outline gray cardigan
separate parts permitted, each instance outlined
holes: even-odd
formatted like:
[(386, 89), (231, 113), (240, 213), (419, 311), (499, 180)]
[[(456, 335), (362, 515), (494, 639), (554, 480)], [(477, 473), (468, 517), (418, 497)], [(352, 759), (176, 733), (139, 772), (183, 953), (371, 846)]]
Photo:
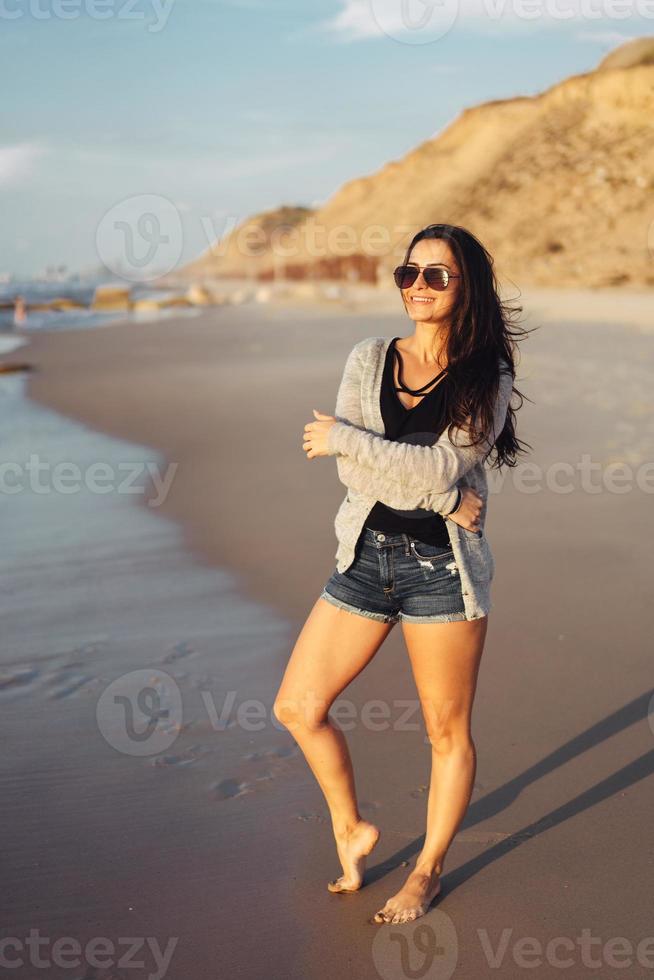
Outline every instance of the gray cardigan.
[(335, 455), (339, 478), (349, 489), (336, 514), (334, 524), (338, 545), (336, 556), (338, 571), (343, 572), (354, 562), (356, 545), (369, 512), (377, 501), (398, 509), (426, 508), (446, 516), (457, 503), (458, 487), (471, 486), (483, 499), (479, 532), (468, 531), (451, 519), (446, 522), (453, 552), (459, 570), (467, 621), (487, 615), (491, 608), (490, 589), (495, 563), (485, 532), (488, 486), (483, 462), (503, 428), (513, 388), (513, 374), (507, 362), (502, 359), (499, 387), (496, 399), (493, 436), (484, 444), (469, 448), (458, 444), (471, 441), (469, 434), (461, 428), (455, 429), (453, 442), (445, 431), (431, 447), (385, 440), (380, 398), (383, 369), (390, 338), (370, 337), (357, 343), (348, 356), (337, 396), (335, 414), (337, 421), (329, 430), (327, 445), (329, 455)]

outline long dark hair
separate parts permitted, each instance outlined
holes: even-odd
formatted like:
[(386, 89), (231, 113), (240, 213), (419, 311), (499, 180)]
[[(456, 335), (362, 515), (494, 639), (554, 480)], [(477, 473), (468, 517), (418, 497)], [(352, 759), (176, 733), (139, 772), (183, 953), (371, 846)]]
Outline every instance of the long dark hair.
[[(451, 324), (445, 344), (447, 360), (449, 436), (453, 427), (468, 426), (472, 441), (467, 445), (475, 445), (483, 440), (486, 433), (492, 432), (495, 400), (498, 388), (501, 357), (508, 362), (513, 379), (517, 376), (514, 356), (519, 339), (531, 332), (517, 324), (522, 307), (500, 299), (493, 258), (477, 238), (464, 227), (442, 223), (426, 226), (414, 236), (407, 249), (404, 264), (409, 263), (413, 247), (424, 238), (442, 239), (447, 242), (457, 261), (461, 274), (457, 301), (451, 313)], [(502, 465), (515, 466), (517, 454), (526, 452), (523, 446), (533, 448), (516, 437), (515, 428), (516, 410), (509, 405), (504, 429), (495, 442), (493, 465), (499, 469)], [(519, 410), (526, 397), (514, 386), (512, 391), (520, 397)]]

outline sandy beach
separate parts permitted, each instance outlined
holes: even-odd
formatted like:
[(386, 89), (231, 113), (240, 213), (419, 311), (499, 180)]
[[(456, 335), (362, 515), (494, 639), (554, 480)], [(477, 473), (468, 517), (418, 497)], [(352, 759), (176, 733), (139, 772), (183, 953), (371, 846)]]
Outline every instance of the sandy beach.
[[(400, 629), (395, 628), (373, 662), (342, 695), (355, 717), (344, 726), (352, 753), (362, 814), (380, 824), (381, 838), (358, 895), (331, 895), (325, 885), (340, 872), (323, 797), (293, 739), (272, 717), (271, 706), (293, 642), (335, 563), (334, 514), (344, 494), (333, 459), (307, 460), (300, 445), (313, 407), (331, 414), (346, 354), (363, 337), (406, 335), (412, 326), (401, 308), (380, 302), (375, 309), (293, 304), (224, 306), (187, 318), (40, 334), (3, 359), (28, 362), (31, 373), (1, 379), (5, 412), (5, 461), (26, 458), (28, 448), (49, 460), (176, 467), (164, 500), (145, 477), (141, 493), (4, 494), (2, 707), (5, 837), (2, 936), (25, 940), (31, 929), (54, 940), (107, 938), (116, 948), (99, 966), (52, 966), (52, 977), (287, 978), (408, 977), (392, 928), (369, 925), (368, 918), (400, 885), (422, 843), (430, 756)], [(518, 413), (518, 435), (532, 445), (529, 473), (489, 473), (488, 535), (496, 561), (492, 609), (473, 716), (478, 766), (472, 803), (446, 860), (442, 898), (424, 920), (444, 939), (445, 959), (424, 976), (484, 977), (561, 977), (564, 959), (570, 976), (611, 975), (619, 959), (610, 942), (625, 938), (620, 958), (630, 978), (650, 975), (654, 964), (651, 916), (650, 832), (654, 751), (649, 628), (654, 444), (654, 337), (648, 292), (525, 292), (526, 326), (540, 328), (523, 344), (516, 385), (529, 400)], [(107, 690), (140, 670), (158, 692), (157, 705), (170, 712), (170, 743), (139, 755), (121, 743)], [(390, 706), (390, 722), (370, 724), (364, 708), (378, 699)], [(120, 937), (142, 937), (131, 964), (117, 962)], [(38, 971), (21, 965), (8, 974), (32, 979)], [(584, 932), (601, 941), (585, 950)]]

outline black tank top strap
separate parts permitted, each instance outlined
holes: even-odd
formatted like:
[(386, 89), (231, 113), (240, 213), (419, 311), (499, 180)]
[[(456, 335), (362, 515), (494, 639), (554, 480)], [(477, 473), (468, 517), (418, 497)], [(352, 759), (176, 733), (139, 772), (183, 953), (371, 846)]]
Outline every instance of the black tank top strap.
[(427, 393), (425, 389), (429, 388), (433, 385), (445, 374), (447, 369), (445, 368), (434, 378), (419, 388), (414, 390), (409, 388), (404, 381), (403, 374), (403, 363), (401, 355), (395, 344), (394, 347), (394, 354), (398, 364), (398, 374), (399, 386), (394, 386), (395, 391), (403, 391), (416, 397)]

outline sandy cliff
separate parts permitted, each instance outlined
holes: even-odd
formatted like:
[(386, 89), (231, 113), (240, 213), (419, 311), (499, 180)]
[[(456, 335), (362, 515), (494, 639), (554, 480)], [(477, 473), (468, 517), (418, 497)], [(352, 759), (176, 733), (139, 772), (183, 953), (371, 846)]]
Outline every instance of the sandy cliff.
[(480, 237), (494, 255), (499, 276), (522, 285), (654, 285), (654, 39), (640, 39), (622, 46), (602, 61), (597, 70), (565, 79), (538, 95), (489, 102), (464, 110), (443, 132), (371, 175), (350, 180), (318, 211), (286, 207), (250, 219), (183, 272), (189, 277), (226, 276), (356, 279), (387, 282), (413, 232), (428, 223), (442, 221), (463, 224)]

